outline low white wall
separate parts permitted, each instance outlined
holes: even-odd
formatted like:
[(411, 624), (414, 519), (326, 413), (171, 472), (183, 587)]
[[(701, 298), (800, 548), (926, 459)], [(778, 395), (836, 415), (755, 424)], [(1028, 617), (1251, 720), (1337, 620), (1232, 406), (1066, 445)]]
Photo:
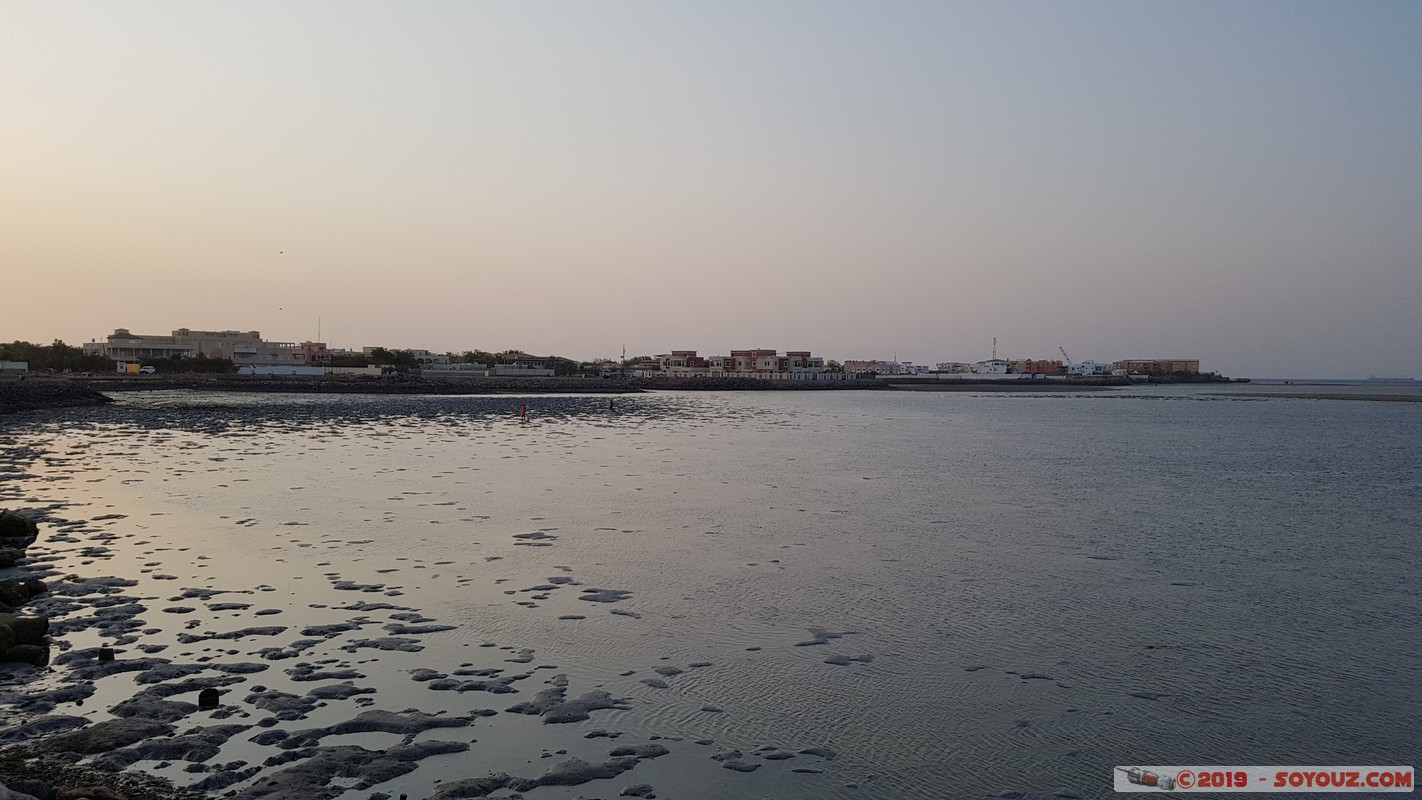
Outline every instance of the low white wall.
[(278, 365), (243, 365), (238, 368), (238, 374), (262, 376), (324, 376), (325, 368), (317, 367)]

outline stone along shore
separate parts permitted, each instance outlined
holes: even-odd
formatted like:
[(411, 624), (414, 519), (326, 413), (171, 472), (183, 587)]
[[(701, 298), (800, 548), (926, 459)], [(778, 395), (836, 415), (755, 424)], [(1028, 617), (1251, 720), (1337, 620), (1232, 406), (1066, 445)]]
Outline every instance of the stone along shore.
[(113, 401), (96, 389), (79, 382), (63, 379), (17, 377), (13, 378), (0, 378), (0, 413), (56, 408), (100, 405)]
[[(28, 613), (23, 607), (48, 592), (48, 586), (41, 580), (15, 568), (38, 537), (38, 525), (29, 517), (0, 509), (0, 574), (6, 577), (0, 580), (0, 699), (14, 693), (23, 698), (25, 678), (40, 675), (33, 669), (46, 667), (50, 657), (48, 616)], [(0, 800), (165, 800), (191, 794), (137, 775), (113, 774), (75, 766), (64, 759), (6, 748), (0, 751)], [(26, 739), (37, 732), (22, 725), (13, 728), (0, 726), (0, 745)], [(62, 716), (49, 716), (49, 723), (37, 723), (40, 727), (67, 719)]]

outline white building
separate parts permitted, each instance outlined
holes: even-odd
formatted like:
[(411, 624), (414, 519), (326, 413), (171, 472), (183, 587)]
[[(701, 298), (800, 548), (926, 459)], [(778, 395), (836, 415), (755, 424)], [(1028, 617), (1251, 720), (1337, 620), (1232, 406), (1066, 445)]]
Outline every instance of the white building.
[(1067, 365), (1067, 375), (1090, 376), (1108, 376), (1113, 374), (1114, 364), (1110, 362), (1097, 362), (1089, 360), (1088, 361), (1078, 362)]
[(549, 377), (554, 375), (554, 369), (533, 366), (519, 363), (512, 364), (496, 364), (487, 371), (487, 375), (495, 377)]
[(845, 373), (850, 374), (873, 373), (881, 375), (898, 375), (903, 373), (901, 364), (896, 361), (874, 360), (845, 360), (842, 365)]
[(992, 359), (987, 361), (977, 362), (973, 365), (973, 372), (977, 374), (990, 375), (1002, 375), (1013, 374), (1013, 369), (1008, 361), (1001, 359)]

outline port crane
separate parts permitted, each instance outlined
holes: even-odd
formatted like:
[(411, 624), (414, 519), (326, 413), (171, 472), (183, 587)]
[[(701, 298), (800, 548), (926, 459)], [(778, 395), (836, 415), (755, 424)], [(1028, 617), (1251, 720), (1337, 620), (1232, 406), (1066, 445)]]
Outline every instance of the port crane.
[(1062, 354), (1066, 362), (1066, 366), (1070, 369), (1073, 365), (1072, 360), (1063, 347), (1059, 346), (1059, 350)]

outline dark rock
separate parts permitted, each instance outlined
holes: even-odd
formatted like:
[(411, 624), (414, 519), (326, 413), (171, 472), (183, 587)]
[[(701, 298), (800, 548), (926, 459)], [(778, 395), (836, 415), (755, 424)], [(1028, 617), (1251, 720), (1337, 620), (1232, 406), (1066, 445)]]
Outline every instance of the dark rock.
[(595, 588), (586, 588), (578, 599), (585, 601), (603, 603), (613, 603), (620, 602), (633, 594), (629, 590)]
[(95, 389), (78, 382), (68, 380), (40, 378), (0, 382), (0, 414), (17, 411), (97, 405), (114, 402), (113, 400)]
[(107, 787), (97, 786), (58, 789), (54, 800), (127, 800), (126, 796)]
[(155, 684), (187, 677), (203, 672), (207, 667), (196, 664), (160, 664), (142, 672), (133, 679), (139, 684)]
[(420, 760), (432, 756), (463, 752), (469, 750), (469, 744), (464, 742), (421, 741), (407, 745), (397, 745), (381, 751), (372, 751), (356, 746), (321, 747), (288, 752), (289, 759), (267, 760), (268, 768), (292, 761), (297, 762), (277, 772), (269, 772), (235, 796), (243, 800), (272, 799), (330, 800), (346, 791), (344, 787), (331, 785), (331, 777), (358, 778), (357, 787), (366, 788), (389, 781), (416, 769)]
[(251, 737), (249, 741), (262, 746), (269, 746), (288, 738), (288, 732), (279, 729), (265, 731)]
[(439, 785), (430, 800), (462, 800), (466, 798), (481, 798), (503, 789), (516, 779), (504, 773), (492, 773), (484, 777), (444, 782)]
[(574, 786), (594, 780), (612, 778), (636, 766), (638, 762), (638, 758), (629, 756), (614, 758), (605, 762), (594, 764), (578, 758), (570, 759), (556, 764), (543, 775), (531, 781), (522, 781), (510, 787), (523, 792), (538, 786)]
[(46, 737), (81, 727), (89, 723), (88, 718), (66, 715), (51, 715), (40, 717), (11, 727), (0, 729), (0, 743), (4, 743)]
[(49, 659), (49, 649), (47, 645), (40, 645), (22, 644), (11, 647), (0, 654), (0, 662), (19, 663), (27, 663), (37, 667), (47, 666)]
[(191, 714), (197, 710), (196, 706), (190, 703), (165, 699), (151, 695), (139, 694), (114, 706), (111, 710), (114, 716), (164, 722), (173, 722)]
[(7, 609), (16, 608), (23, 605), (33, 598), (47, 591), (47, 586), (42, 581), (35, 579), (22, 580), (0, 581), (0, 609)]
[(198, 702), (199, 710), (212, 710), (218, 707), (220, 700), (220, 694), (216, 688), (206, 688), (199, 693)]
[[(27, 539), (31, 541), (38, 535), (38, 527), (36, 522), (27, 516), (7, 510), (0, 510), (0, 541), (9, 540), (20, 540)], [(21, 547), (27, 546), (29, 542), (25, 542)]]
[(54, 800), (56, 791), (50, 784), (37, 780), (19, 780), (5, 784), (11, 791), (32, 796), (36, 800)]
[(624, 699), (614, 698), (610, 693), (600, 690), (591, 691), (571, 700), (565, 700), (566, 690), (562, 687), (555, 687), (538, 693), (533, 700), (518, 704), (507, 709), (509, 712), (542, 716), (542, 721), (549, 724), (577, 722), (589, 719), (591, 710), (624, 709), (628, 707)]
[(169, 735), (174, 726), (142, 719), (115, 719), (98, 723), (70, 734), (48, 740), (45, 746), (50, 750), (83, 754), (103, 753), (133, 744), (151, 738)]
[(654, 744), (618, 747), (608, 754), (613, 757), (633, 756), (642, 759), (654, 759), (670, 752), (665, 746)]
[(346, 699), (360, 695), (373, 694), (378, 690), (372, 687), (358, 687), (354, 683), (348, 681), (340, 683), (316, 687), (308, 692), (307, 696), (322, 700)]

